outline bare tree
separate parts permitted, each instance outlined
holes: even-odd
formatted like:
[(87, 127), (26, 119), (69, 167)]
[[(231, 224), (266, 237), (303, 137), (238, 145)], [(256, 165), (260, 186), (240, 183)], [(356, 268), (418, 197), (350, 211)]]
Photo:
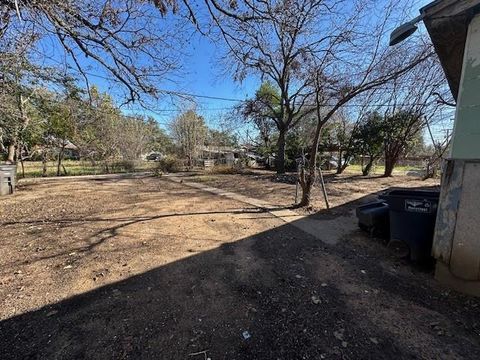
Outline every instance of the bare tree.
[(26, 59), (24, 48), (14, 48), (6, 49), (2, 46), (5, 52), (0, 55), (0, 131), (2, 143), (6, 144), (7, 162), (14, 163), (16, 159), (20, 134), (25, 131), (30, 121), (30, 117), (27, 108), (30, 99), (35, 96), (39, 84), (45, 77), (52, 76), (52, 81), (54, 78), (53, 74), (49, 73), (47, 69), (42, 69), (35, 66)]
[[(310, 157), (311, 163), (315, 163), (321, 127), (344, 105), (357, 96), (380, 86), (406, 72), (420, 62), (432, 55), (432, 50), (418, 42), (411, 42), (392, 49), (387, 46), (386, 35), (391, 29), (394, 21), (405, 9), (405, 5), (392, 1), (363, 1), (319, 0), (291, 1), (269, 0), (255, 2), (247, 0), (236, 2), (230, 6), (224, 1), (205, 0), (226, 49), (223, 58), (234, 78), (240, 81), (249, 75), (256, 75), (273, 83), (280, 91), (280, 105), (276, 112), (279, 132), (277, 157), (278, 161), (277, 172), (284, 172), (285, 133), (313, 111), (317, 113), (319, 127), (312, 145), (315, 153)], [(314, 179), (301, 179), (305, 197), (300, 204), (305, 205), (309, 202), (311, 185)], [(403, 54), (403, 61), (399, 61), (398, 54)]]
[(256, 75), (272, 84), (279, 91), (274, 106), (266, 100), (262, 105), (270, 108), (270, 112), (278, 130), (277, 152), (277, 173), (285, 173), (285, 137), (288, 130), (296, 126), (306, 116), (314, 111), (313, 107), (307, 105), (313, 94), (311, 77), (308, 72), (308, 64), (320, 53), (341, 43), (349, 30), (354, 24), (354, 20), (339, 27), (337, 21), (330, 21), (331, 28), (327, 34), (317, 30), (322, 24), (323, 19), (331, 19), (329, 15), (338, 10), (337, 1), (308, 0), (304, 1), (286, 1), (266, 0), (257, 2), (247, 1), (239, 2), (235, 8), (229, 8), (215, 1), (206, 1), (216, 27), (218, 37), (223, 42), (225, 50), (222, 58), (227, 70), (233, 74), (235, 80), (241, 81), (249, 75)]
[(310, 153), (308, 168), (300, 174), (300, 182), (302, 189), (302, 198), (298, 206), (308, 206), (311, 201), (311, 191), (316, 175), (316, 165), (319, 141), (322, 128), (341, 108), (362, 94), (375, 90), (396, 79), (400, 78), (421, 63), (432, 57), (434, 51), (422, 41), (412, 41), (395, 48), (389, 48), (386, 42), (385, 35), (391, 22), (391, 17), (395, 12), (395, 3), (391, 2), (381, 9), (376, 11), (365, 4), (355, 8), (357, 12), (353, 19), (362, 11), (367, 11), (370, 15), (367, 22), (363, 17), (361, 22), (356, 22), (348, 38), (338, 47), (330, 47), (315, 57), (311, 63), (311, 75), (314, 80), (314, 101), (317, 114), (317, 125)]
[(341, 174), (348, 166), (353, 156), (352, 146), (353, 148), (353, 138), (357, 125), (358, 121), (354, 121), (345, 111), (339, 111), (339, 113), (330, 120), (329, 137), (333, 141), (332, 145), (336, 147), (338, 155), (336, 173)]
[(427, 118), (425, 122), (427, 128), (431, 143), (432, 153), (430, 157), (426, 161), (426, 165), (425, 174), (422, 180), (426, 180), (436, 176), (446, 152), (450, 147), (452, 137), (449, 130), (447, 131), (443, 139), (439, 140), (434, 138), (434, 136), (429, 122)]
[(384, 98), (387, 105), (384, 115), (384, 149), (385, 167), (384, 176), (388, 177), (392, 175), (395, 166), (399, 158), (407, 152), (410, 141), (427, 126), (427, 122), (433, 124), (439, 109), (447, 105), (438, 101), (438, 93), (446, 93), (445, 78), (437, 58), (433, 57), (413, 69), (403, 77), (387, 85), (388, 91), (384, 93)]
[(203, 118), (197, 114), (194, 110), (188, 110), (175, 118), (170, 124), (170, 130), (174, 139), (181, 150), (182, 155), (186, 157), (188, 163), (188, 167), (192, 167), (194, 164), (194, 160), (200, 151), (200, 147), (204, 145), (207, 134), (207, 127)]

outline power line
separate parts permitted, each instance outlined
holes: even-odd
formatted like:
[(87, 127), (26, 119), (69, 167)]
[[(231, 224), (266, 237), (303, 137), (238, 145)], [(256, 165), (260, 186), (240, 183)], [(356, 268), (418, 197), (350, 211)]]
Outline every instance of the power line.
[[(173, 90), (163, 89), (158, 89), (158, 91), (166, 94), (170, 94), (174, 95), (187, 97), (202, 98), (216, 100), (235, 102), (245, 102), (246, 100), (237, 99), (233, 98), (220, 97), (209, 95), (196, 94), (185, 92)], [(33, 50), (38, 54), (54, 62), (59, 65), (65, 65), (72, 71), (78, 74), (83, 76), (84, 74), (106, 80), (112, 80), (110, 78), (96, 74), (86, 71), (80, 71), (75, 69), (69, 64), (63, 63), (54, 58), (41, 53), (37, 50)]]
[(164, 93), (169, 94), (180, 96), (209, 99), (213, 100), (217, 100), (233, 102), (245, 102), (248, 100), (243, 100), (231, 98), (220, 97), (207, 95), (203, 95), (184, 92), (175, 91), (162, 89), (159, 89), (159, 91)]
[[(158, 89), (159, 92), (166, 94), (174, 95), (182, 97), (202, 98), (207, 99), (242, 103), (249, 101), (239, 99), (223, 97), (219, 97), (211, 95), (206, 95), (166, 89)], [(83, 76), (84, 74), (106, 80), (110, 80), (112, 79), (100, 75), (85, 71), (82, 72), (73, 68), (70, 64), (66, 64), (59, 61), (36, 50), (33, 50), (38, 54), (60, 65), (67, 65), (71, 71)], [(378, 107), (394, 107), (390, 104), (368, 104), (347, 103), (341, 106), (343, 108), (369, 107), (373, 108)], [(427, 105), (426, 101), (425, 103), (397, 104), (395, 106), (399, 107), (422, 106)], [(180, 111), (179, 109), (145, 109), (155, 112), (175, 112)], [(233, 109), (233, 107), (229, 108), (208, 109), (199, 109), (199, 111), (224, 111)], [(337, 106), (337, 104), (323, 104), (318, 106), (324, 108), (331, 108)], [(313, 107), (317, 106), (316, 104), (303, 104), (307, 107)]]
[[(180, 112), (184, 110), (180, 109), (160, 109), (145, 107), (145, 110), (153, 112), (170, 112), (168, 113), (175, 112)], [(231, 107), (226, 107), (222, 108), (197, 108), (198, 112), (209, 111), (223, 111), (232, 110), (235, 108)]]

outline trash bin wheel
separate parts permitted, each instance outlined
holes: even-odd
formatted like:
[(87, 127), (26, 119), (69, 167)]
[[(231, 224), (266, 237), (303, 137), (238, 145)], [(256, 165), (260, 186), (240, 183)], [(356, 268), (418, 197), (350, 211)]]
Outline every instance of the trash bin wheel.
[(394, 239), (390, 240), (387, 246), (388, 250), (389, 249), (393, 256), (397, 258), (405, 258), (409, 257), (410, 253), (410, 249), (407, 243), (401, 240), (397, 240)]

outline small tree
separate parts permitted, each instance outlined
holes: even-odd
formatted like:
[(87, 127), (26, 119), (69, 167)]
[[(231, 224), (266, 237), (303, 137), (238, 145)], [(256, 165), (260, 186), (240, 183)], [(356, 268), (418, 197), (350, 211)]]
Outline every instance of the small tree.
[(353, 141), (354, 153), (364, 159), (367, 157), (367, 162), (363, 164), (362, 171), (363, 176), (370, 175), (372, 169), (375, 162), (381, 155), (383, 150), (384, 136), (384, 130), (383, 117), (377, 112), (373, 112), (362, 118), (359, 123), (353, 134)]
[[(272, 139), (272, 128), (275, 129), (275, 142), (276, 166), (277, 172), (282, 173), (285, 171), (286, 163), (286, 147), (288, 132), (299, 124), (298, 119), (286, 119), (283, 113), (282, 101), (280, 91), (269, 81), (263, 83), (257, 91), (254, 98), (246, 101), (241, 107), (241, 112), (244, 118), (251, 121), (259, 131), (265, 148), (269, 148), (269, 143)], [(304, 117), (298, 113), (297, 117)]]
[(109, 169), (107, 161), (119, 155), (119, 144), (122, 140), (118, 133), (122, 117), (120, 110), (115, 105), (111, 97), (106, 94), (102, 94), (93, 86), (90, 91), (91, 95), (91, 100), (82, 100), (79, 104), (81, 107), (76, 110), (76, 123), (74, 138), (74, 143), (79, 149), (82, 158), (89, 159), (93, 162), (98, 161), (105, 161), (107, 173)]
[(118, 143), (119, 149), (119, 154), (123, 160), (132, 161), (139, 159), (141, 155), (149, 151), (148, 146), (151, 140), (151, 129), (147, 125), (144, 118), (140, 116), (121, 116), (117, 127), (116, 134), (119, 139)]
[(45, 73), (43, 68), (33, 66), (27, 59), (25, 53), (14, 53), (16, 52), (8, 54), (7, 59), (11, 56), (18, 55), (17, 62), (6, 61), (0, 56), (0, 70), (2, 74), (0, 78), (0, 125), (2, 140), (5, 145), (7, 152), (7, 162), (11, 163), (15, 163), (20, 146), (19, 139), (22, 133), (26, 131), (30, 121), (29, 104), (30, 100), (34, 97), (37, 91), (38, 85)]
[(188, 167), (192, 167), (194, 163), (194, 159), (198, 155), (201, 146), (205, 144), (207, 133), (207, 127), (203, 117), (198, 115), (194, 110), (187, 110), (174, 119), (170, 124), (170, 130), (172, 135), (180, 149), (182, 154), (187, 160)]
[(436, 115), (446, 105), (438, 101), (438, 92), (446, 92), (446, 83), (443, 71), (437, 58), (433, 57), (415, 67), (403, 77), (386, 85), (386, 91), (382, 93), (381, 98), (387, 106), (384, 116), (384, 129), (385, 139), (384, 146), (385, 168), (384, 176), (388, 177), (392, 175), (395, 166), (400, 156), (405, 154), (421, 137), (420, 135), (428, 122), (435, 123)]
[(159, 152), (165, 154), (173, 153), (174, 149), (174, 145), (172, 139), (168, 135), (164, 129), (160, 127), (157, 121), (153, 117), (148, 117), (145, 124), (149, 133), (148, 143), (147, 146), (148, 151), (152, 151)]
[(338, 153), (336, 174), (342, 174), (349, 164), (354, 155), (353, 142), (353, 135), (356, 125), (347, 117), (345, 113), (340, 113), (331, 120), (329, 128), (328, 127), (329, 132), (330, 146), (336, 148)]
[(154, 119), (150, 117), (146, 118), (142, 116), (128, 116), (122, 115), (119, 119), (119, 121), (115, 131), (115, 135), (118, 140), (118, 152), (123, 160), (132, 161), (140, 159), (143, 154), (154, 151), (162, 153), (172, 152), (173, 144), (165, 132)]
[[(48, 141), (52, 143), (56, 148), (57, 152), (57, 168), (56, 175), (60, 177), (62, 168), (62, 163), (65, 153), (65, 149), (73, 137), (75, 125), (73, 115), (72, 113), (65, 103), (59, 102), (51, 102), (49, 108), (49, 113), (46, 119), (46, 136), (48, 137)], [(64, 174), (67, 174), (65, 169), (63, 166)]]
[(423, 128), (425, 126), (423, 114), (418, 112), (400, 111), (396, 113), (385, 117), (383, 125), (384, 143), (385, 170), (383, 175), (386, 177), (392, 176), (393, 170), (401, 155), (406, 153), (410, 146), (414, 145), (415, 139), (416, 137)]
[(434, 137), (428, 120), (427, 119), (426, 124), (429, 136), (431, 141), (431, 145), (427, 147), (427, 151), (431, 153), (428, 159), (427, 157), (426, 167), (426, 171), (423, 180), (435, 177), (441, 165), (443, 157), (447, 151), (450, 147), (451, 140), (451, 136), (450, 131), (447, 131), (443, 139), (439, 140), (435, 139)]
[[(275, 138), (277, 134), (279, 126), (276, 120), (276, 112), (279, 106), (279, 93), (269, 81), (263, 83), (256, 92), (255, 97), (244, 102), (235, 109), (232, 116), (236, 118), (239, 115), (249, 123), (253, 125), (258, 134), (258, 138), (254, 136), (253, 140), (256, 144), (257, 151), (263, 156), (265, 163), (269, 166), (268, 158), (278, 151), (278, 142)], [(274, 143), (277, 143), (276, 150), (274, 148)]]

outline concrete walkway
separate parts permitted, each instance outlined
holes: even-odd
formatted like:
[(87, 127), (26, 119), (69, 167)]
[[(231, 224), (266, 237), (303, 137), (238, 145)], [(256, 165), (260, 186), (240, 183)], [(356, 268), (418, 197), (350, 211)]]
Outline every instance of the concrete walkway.
[(163, 175), (162, 178), (194, 188), (254, 206), (266, 210), (274, 216), (306, 233), (307, 233), (328, 244), (333, 245), (337, 243), (343, 238), (357, 229), (357, 223), (353, 212), (347, 216), (340, 216), (333, 219), (314, 219), (309, 216), (299, 214), (294, 211), (278, 206), (273, 205), (263, 200), (258, 199), (206, 185), (201, 183), (186, 181), (185, 178), (174, 175)]

